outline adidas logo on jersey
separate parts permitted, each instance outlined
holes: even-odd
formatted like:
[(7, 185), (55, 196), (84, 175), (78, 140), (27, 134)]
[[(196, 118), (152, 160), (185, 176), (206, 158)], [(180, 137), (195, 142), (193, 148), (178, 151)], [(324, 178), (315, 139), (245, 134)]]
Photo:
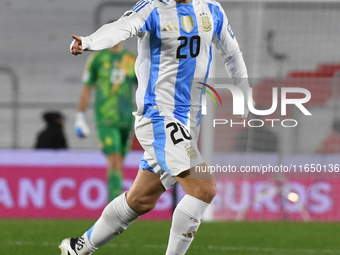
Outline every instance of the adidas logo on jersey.
[(164, 31), (178, 31), (177, 27), (174, 25), (172, 21), (171, 21), (161, 30)]

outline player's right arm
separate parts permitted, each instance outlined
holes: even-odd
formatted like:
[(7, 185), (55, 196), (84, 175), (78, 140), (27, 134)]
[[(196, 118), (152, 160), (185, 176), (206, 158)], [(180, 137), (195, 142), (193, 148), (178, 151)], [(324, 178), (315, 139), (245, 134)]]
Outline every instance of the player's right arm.
[(138, 2), (132, 9), (126, 12), (119, 20), (112, 23), (106, 24), (101, 27), (95, 32), (89, 36), (83, 37), (75, 35), (72, 35), (73, 41), (71, 44), (70, 49), (71, 53), (75, 55), (81, 54), (85, 50), (90, 50), (95, 51), (113, 47), (120, 42), (126, 40), (131, 37), (137, 34), (140, 29), (144, 26), (146, 20), (155, 7), (147, 0), (143, 0)]

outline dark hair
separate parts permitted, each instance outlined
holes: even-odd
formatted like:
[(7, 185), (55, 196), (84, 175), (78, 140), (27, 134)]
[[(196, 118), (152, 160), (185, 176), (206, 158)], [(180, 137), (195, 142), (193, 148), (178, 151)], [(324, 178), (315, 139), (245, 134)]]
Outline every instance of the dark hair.
[(51, 111), (43, 113), (42, 117), (49, 127), (50, 126), (57, 126), (61, 124), (61, 120), (65, 119), (64, 118), (64, 117), (60, 112), (54, 111)]

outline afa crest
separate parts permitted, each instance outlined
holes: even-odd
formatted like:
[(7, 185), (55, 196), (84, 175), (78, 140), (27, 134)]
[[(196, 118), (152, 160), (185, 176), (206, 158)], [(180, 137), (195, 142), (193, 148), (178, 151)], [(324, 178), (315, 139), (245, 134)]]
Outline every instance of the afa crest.
[(190, 159), (194, 159), (198, 157), (198, 155), (196, 151), (197, 150), (192, 149), (188, 143), (185, 147), (187, 152), (187, 154)]
[(200, 13), (201, 25), (202, 29), (204, 32), (208, 32), (211, 31), (212, 27), (212, 24), (209, 17), (206, 13), (202, 13), (201, 15)]

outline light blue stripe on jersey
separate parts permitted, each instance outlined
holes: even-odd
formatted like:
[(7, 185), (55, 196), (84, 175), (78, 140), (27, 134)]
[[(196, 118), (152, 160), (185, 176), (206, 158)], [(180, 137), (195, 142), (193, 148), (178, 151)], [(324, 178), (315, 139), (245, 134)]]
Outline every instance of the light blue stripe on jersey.
[(90, 240), (91, 235), (94, 227), (94, 224), (87, 232), (88, 239)]
[(202, 111), (202, 94), (206, 93), (202, 90), (201, 92), (200, 99), (200, 107), (198, 112), (196, 116), (196, 126), (199, 126), (201, 124), (202, 116), (203, 118)]
[[(207, 4), (210, 10), (214, 24), (214, 31), (211, 40), (216, 32), (218, 36), (218, 39), (220, 39), (221, 30), (223, 26), (223, 15), (219, 7), (213, 4)], [(212, 44), (209, 49), (209, 57), (207, 69), (205, 77), (205, 82), (209, 75), (210, 66), (212, 59)], [(201, 106), (200, 109), (196, 116), (197, 124), (197, 126), (200, 125), (202, 117), (201, 110)], [(200, 98), (200, 103), (203, 96), (201, 95), (206, 93), (202, 90)]]
[(208, 62), (207, 71), (206, 73), (204, 82), (206, 82), (207, 77), (208, 79), (210, 69), (210, 65), (212, 60), (212, 45), (210, 45), (209, 52), (209, 58)]
[[(212, 45), (210, 45), (209, 52), (209, 57), (207, 69), (204, 81), (205, 84), (206, 82), (206, 81), (209, 75), (210, 66), (212, 59)], [(202, 118), (203, 117), (201, 112), (202, 106), (201, 102), (202, 96), (202, 94), (205, 94), (205, 91), (202, 90), (201, 92), (200, 101), (200, 109), (196, 116), (197, 123), (196, 126), (200, 125)], [(204, 88), (207, 86), (203, 86)]]
[(218, 36), (219, 41), (220, 39), (220, 38), (223, 26), (224, 18), (223, 14), (220, 9), (219, 6), (217, 6), (213, 4), (207, 3), (209, 4), (207, 4), (209, 8), (212, 15), (212, 16), (214, 23), (214, 31), (213, 35), (216, 33)]
[(131, 10), (134, 11), (140, 6), (144, 3), (146, 3), (144, 1), (140, 1), (136, 3), (135, 6), (132, 7)]
[(139, 1), (135, 6), (131, 8), (131, 11), (133, 11), (137, 13), (138, 12), (143, 8), (150, 2), (146, 1)]
[(155, 88), (159, 73), (160, 58), (161, 52), (161, 45), (160, 22), (160, 18), (157, 9), (154, 9), (147, 19), (145, 23), (145, 27), (142, 28), (150, 32), (150, 49), (151, 61), (149, 79), (148, 84), (144, 98), (144, 110), (143, 115), (150, 118), (154, 114), (159, 115), (158, 109), (157, 112), (153, 111), (153, 106), (156, 105), (156, 101)]
[[(219, 7), (213, 4), (207, 4), (211, 12), (214, 25), (214, 32), (212, 35), (212, 40), (214, 36), (217, 32), (218, 38), (219, 40), (222, 29), (224, 20), (223, 15)], [(209, 51), (209, 59), (208, 66), (206, 74), (205, 79), (207, 79), (209, 74), (210, 66), (212, 58), (212, 46), (211, 44)]]
[(145, 2), (135, 10), (136, 14), (138, 12), (148, 4), (148, 2)]
[(149, 163), (145, 160), (144, 153), (143, 156), (140, 162), (139, 169), (153, 171), (151, 172), (155, 172), (155, 170), (151, 167), (150, 167)]
[[(210, 10), (214, 24), (214, 31), (211, 40), (216, 32), (218, 35), (218, 39), (220, 39), (221, 30), (223, 26), (223, 15), (218, 6), (217, 6), (213, 4), (207, 4)], [(209, 57), (207, 69), (204, 82), (205, 82), (209, 75), (209, 72), (212, 59), (212, 44), (209, 49)], [(200, 109), (196, 116), (197, 124), (197, 126), (200, 125), (202, 119), (201, 106)], [(206, 93), (202, 90), (200, 98), (200, 103), (203, 96), (201, 95)]]
[(155, 153), (157, 162), (163, 170), (167, 172), (172, 176), (169, 170), (165, 160), (165, 152), (164, 150), (166, 142), (166, 135), (164, 127), (164, 118), (166, 117), (160, 116), (154, 116), (156, 117), (152, 117), (151, 121), (152, 121), (154, 137), (154, 141), (152, 144), (154, 148)]
[[(192, 2), (189, 4), (182, 4), (176, 3), (177, 13), (179, 21), (180, 27), (180, 35), (187, 37), (187, 45), (180, 50), (181, 55), (186, 55), (188, 58), (180, 58), (179, 61), (178, 70), (176, 79), (174, 99), (175, 107), (174, 113), (174, 117), (187, 126), (188, 116), (188, 112), (190, 111), (191, 85), (191, 80), (194, 76), (196, 67), (196, 58), (192, 58), (190, 55), (191, 41), (191, 36), (198, 36), (198, 29), (196, 17)], [(184, 16), (191, 16), (193, 23), (193, 29), (188, 33), (183, 29), (182, 18)], [(197, 51), (197, 38), (192, 40), (193, 48), (192, 50), (195, 54)], [(182, 44), (185, 42), (181, 39), (180, 43)]]

